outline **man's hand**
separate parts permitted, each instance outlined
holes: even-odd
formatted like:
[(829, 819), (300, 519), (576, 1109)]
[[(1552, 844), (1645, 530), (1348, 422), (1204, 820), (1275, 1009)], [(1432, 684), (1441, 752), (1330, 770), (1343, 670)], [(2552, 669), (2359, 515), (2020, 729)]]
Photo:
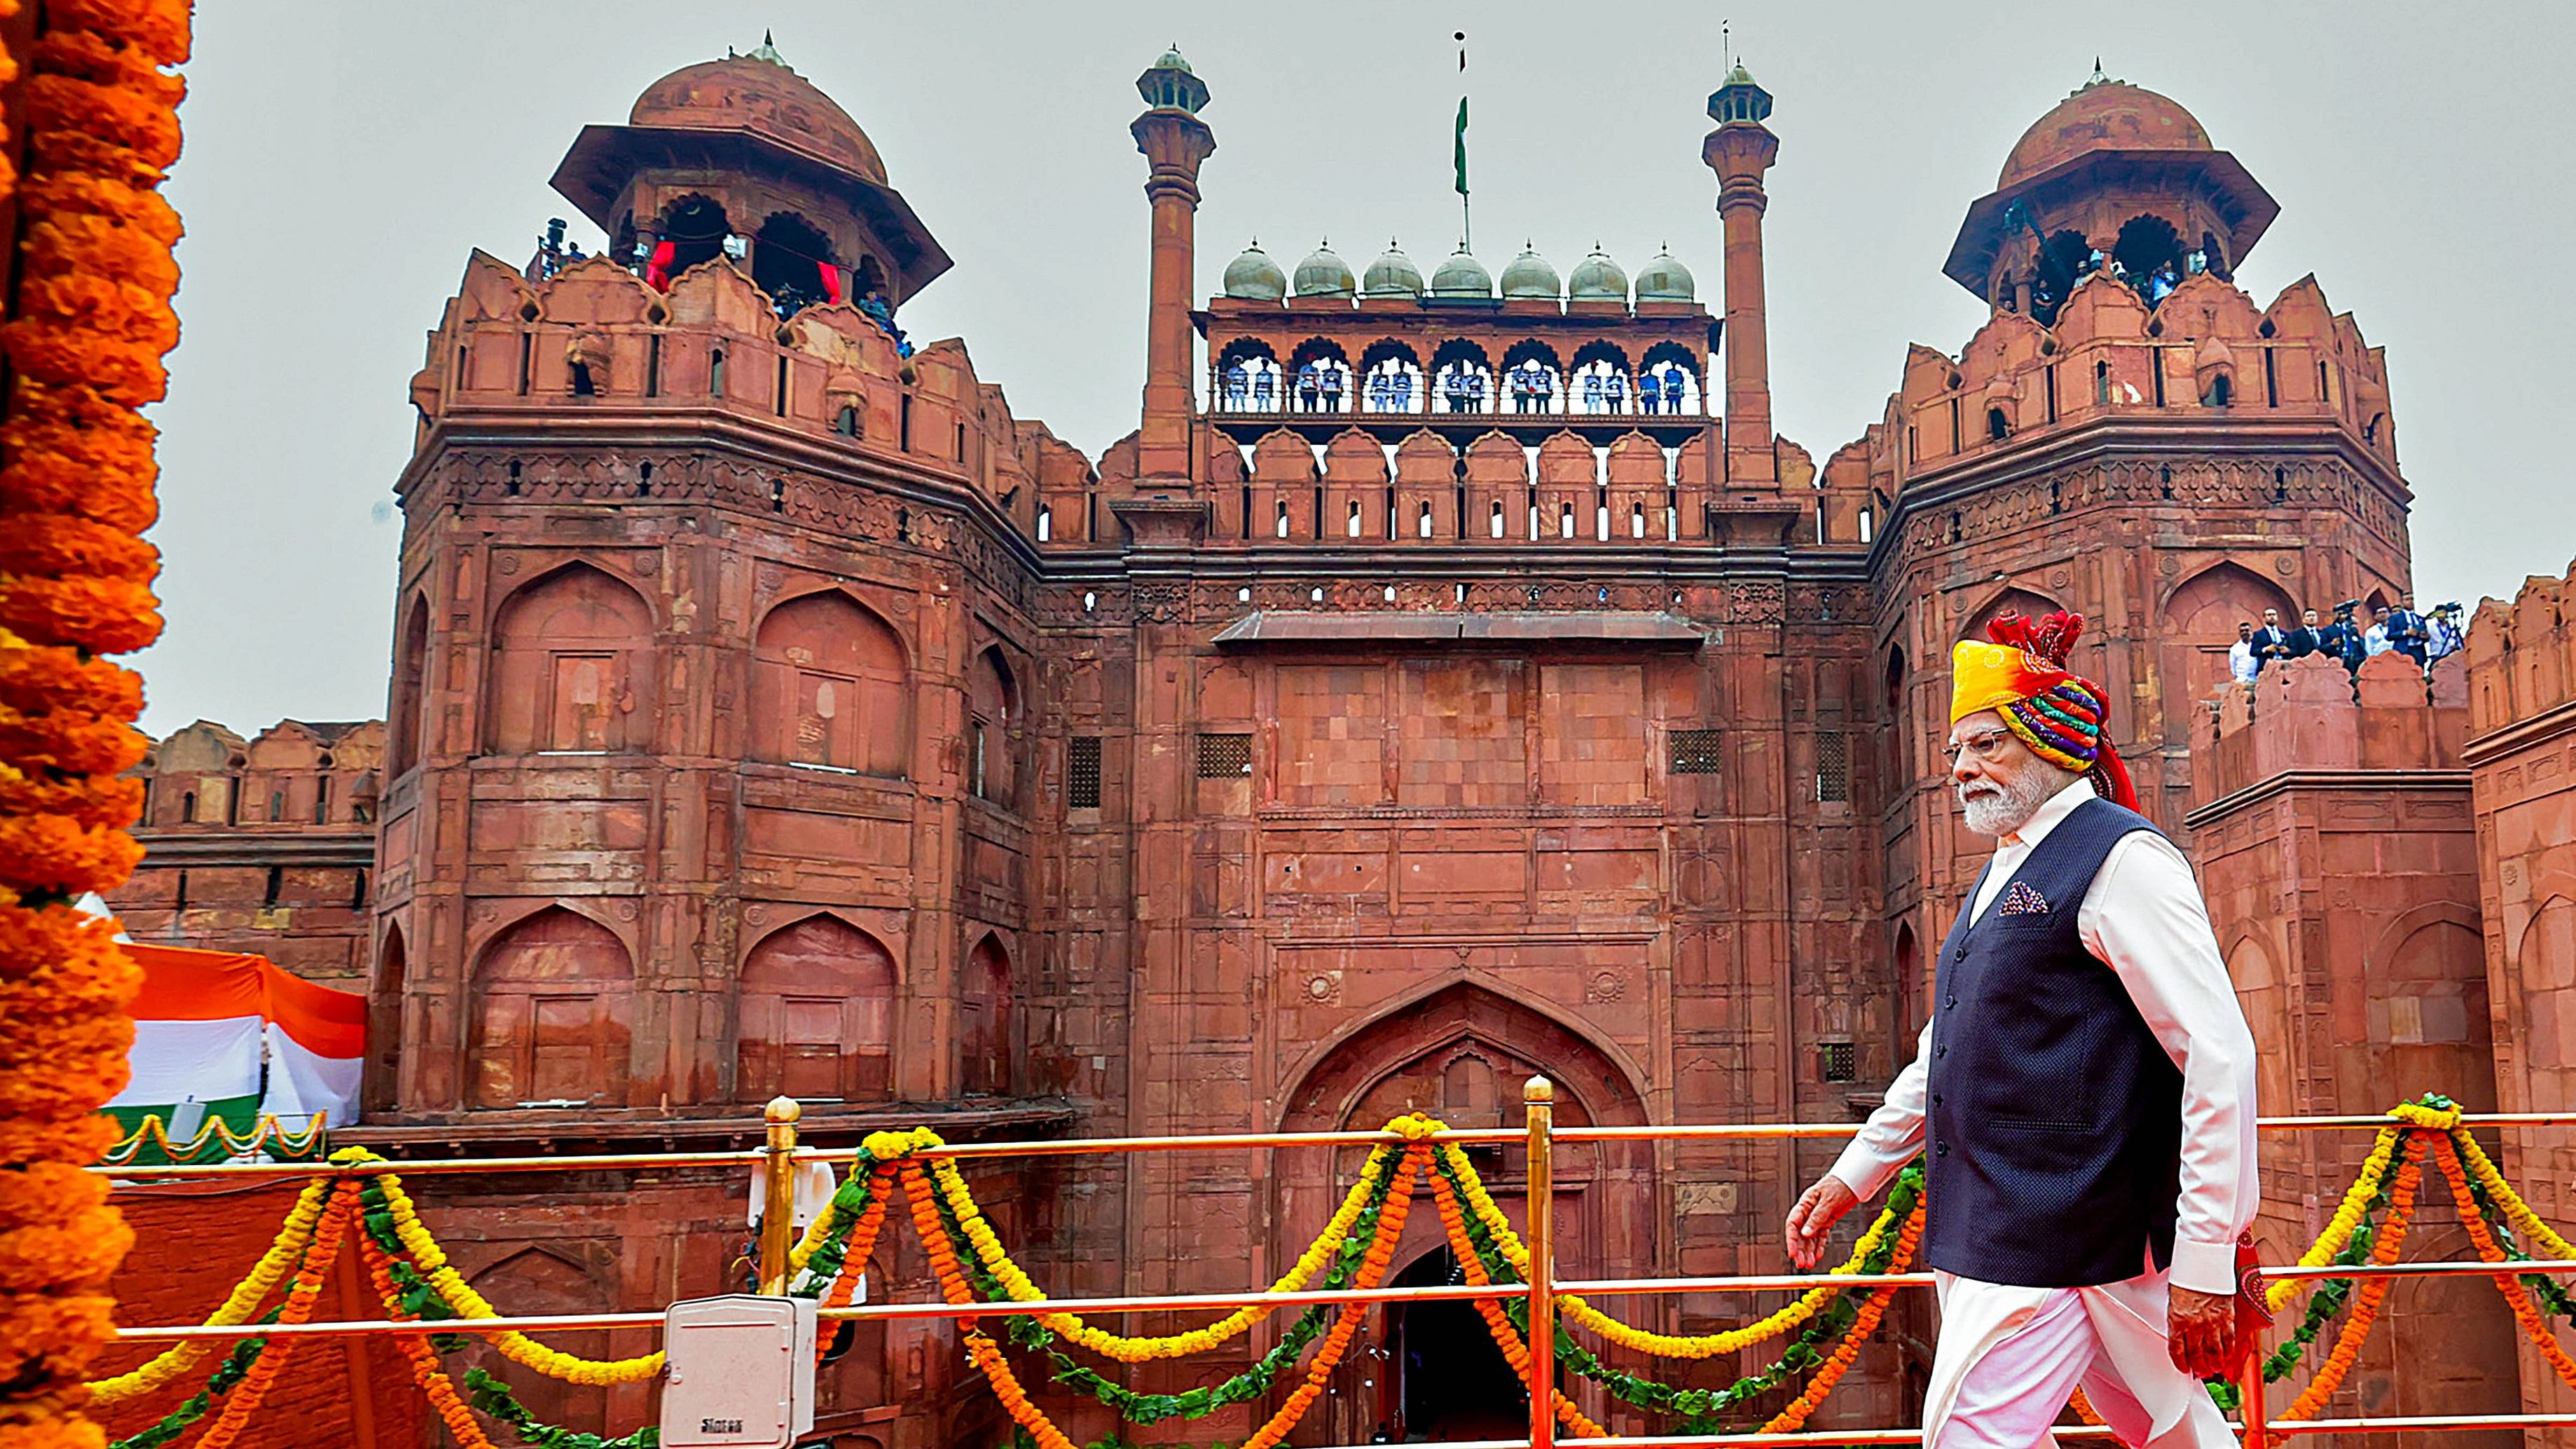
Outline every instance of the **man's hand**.
[(1851, 1189), (1829, 1173), (1807, 1189), (1785, 1218), (1785, 1242), (1790, 1259), (1802, 1271), (1813, 1270), (1820, 1261), (1831, 1227), (1859, 1201)]
[(2168, 1337), (2170, 1357), (2177, 1368), (2197, 1379), (2230, 1374), (2236, 1367), (2229, 1355), (2235, 1319), (2235, 1302), (2233, 1297), (2209, 1294), (2175, 1285), (2169, 1289)]

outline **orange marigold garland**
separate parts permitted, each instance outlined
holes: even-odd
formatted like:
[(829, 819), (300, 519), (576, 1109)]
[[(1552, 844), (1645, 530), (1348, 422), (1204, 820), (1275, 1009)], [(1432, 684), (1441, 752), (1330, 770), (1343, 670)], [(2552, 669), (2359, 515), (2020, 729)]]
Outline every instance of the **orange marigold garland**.
[[(299, 1324), (310, 1321), (330, 1271), (337, 1261), (360, 1200), (361, 1185), (349, 1180), (337, 1187), (292, 1279), (278, 1317), (279, 1324)], [(230, 1449), (290, 1359), (298, 1340), (292, 1336), (272, 1339), (249, 1371), (225, 1399), (222, 1413), (196, 1444), (194, 1449)]]
[[(1891, 1285), (1874, 1290), (1858, 1309), (1855, 1320), (1797, 1398), (1761, 1428), (1760, 1433), (1792, 1433), (1800, 1430), (1855, 1362), (1861, 1347), (1874, 1333), (1900, 1286)], [(1919, 1202), (1902, 1229), (1888, 1271), (1903, 1272), (1911, 1262), (1924, 1228), (1925, 1210)]]
[[(2467, 1173), (2449, 1135), (2434, 1138), (2433, 1150), (2448, 1185), (2462, 1225), (2482, 1261), (2502, 1263), (2509, 1257), (2496, 1241), (2471, 1190)], [(2571, 1359), (2517, 1275), (2504, 1272), (2493, 1279), (2530, 1341), (2563, 1381), (2576, 1388), (2576, 1359)]]
[[(1435, 1172), (1430, 1180), (1445, 1232), (1469, 1286), (1484, 1286), (1492, 1282), (1482, 1259), (1466, 1229), (1464, 1211), (1446, 1174)], [(1513, 1324), (1499, 1299), (1472, 1300), (1518, 1381), (1526, 1384), (1530, 1378), (1527, 1340)], [(1581, 1413), (1579, 1407), (1563, 1392), (1553, 1390), (1553, 1414), (1580, 1438), (1604, 1437), (1608, 1431)]]
[[(408, 1361), (413, 1376), (459, 1449), (494, 1449), (492, 1442), (446, 1373), (434, 1350), (423, 1335), (398, 1335), (395, 1340)], [(357, 1241), (372, 1284), (391, 1319), (408, 1321), (417, 1317), (403, 1307), (402, 1290), (392, 1277), (392, 1259), (368, 1232), (360, 1231)]]
[(26, 52), (0, 58), (0, 78), (25, 126), (23, 176), (0, 159), (0, 190), (15, 189), (18, 248), (15, 290), (0, 311), (0, 345), (15, 373), (0, 418), (0, 1178), (0, 1449), (67, 1449), (101, 1444), (82, 1385), (112, 1322), (105, 1282), (131, 1241), (100, 1180), (79, 1172), (115, 1135), (96, 1109), (124, 1084), (136, 970), (111, 941), (114, 928), (71, 909), (77, 896), (121, 884), (139, 855), (126, 831), (141, 803), (134, 783), (116, 778), (141, 757), (139, 681), (103, 656), (133, 651), (158, 636), (154, 551), (137, 537), (154, 519), (154, 429), (136, 411), (164, 393), (163, 355), (174, 345), (177, 217), (156, 190), (179, 148), (177, 67), (191, 45), (187, 0), (49, 0)]
[[(2368, 1336), (2393, 1279), (2385, 1276), (2366, 1280), (2354, 1295), (2346, 1320), (2333, 1349), (2310, 1382), (2281, 1416), (2285, 1421), (2312, 1418), (2338, 1388), (2356, 1362), (2361, 1345)], [(2393, 1183), (2388, 1208), (2368, 1261), (2376, 1266), (2395, 1262), (2409, 1227), (2430, 1134), (2410, 1131)]]

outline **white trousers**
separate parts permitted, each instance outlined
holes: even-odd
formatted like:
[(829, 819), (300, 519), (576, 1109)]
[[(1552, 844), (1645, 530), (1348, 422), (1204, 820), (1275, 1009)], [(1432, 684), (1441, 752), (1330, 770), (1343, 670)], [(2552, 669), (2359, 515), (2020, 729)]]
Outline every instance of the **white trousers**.
[(2166, 1336), (2167, 1274), (2156, 1272), (2099, 1288), (2051, 1289), (1998, 1285), (1937, 1273), (1941, 1323), (1923, 1416), (1926, 1449), (2034, 1449), (2055, 1444), (2051, 1427), (2077, 1387), (2125, 1444), (2153, 1449), (2226, 1449), (2237, 1440), (2202, 1384), (2172, 1366)]

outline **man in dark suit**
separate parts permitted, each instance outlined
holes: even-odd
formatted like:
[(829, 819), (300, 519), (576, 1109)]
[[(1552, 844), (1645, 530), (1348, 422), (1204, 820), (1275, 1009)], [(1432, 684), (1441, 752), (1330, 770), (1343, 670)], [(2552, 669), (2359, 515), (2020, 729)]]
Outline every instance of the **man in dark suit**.
[(2380, 621), (2394, 650), (2407, 655), (2421, 667), (2427, 665), (2431, 634), (2426, 618), (2414, 610), (2411, 591), (2400, 593), (2398, 606), (2386, 614)]
[(2278, 609), (2268, 607), (2262, 612), (2263, 624), (2252, 635), (2257, 671), (2266, 666), (2293, 657), (2289, 632), (2282, 628)]
[(2317, 652), (2323, 647), (2321, 637), (2317, 611), (2312, 608), (2303, 610), (2301, 625), (2288, 634), (2290, 649), (2288, 657), (2295, 659)]

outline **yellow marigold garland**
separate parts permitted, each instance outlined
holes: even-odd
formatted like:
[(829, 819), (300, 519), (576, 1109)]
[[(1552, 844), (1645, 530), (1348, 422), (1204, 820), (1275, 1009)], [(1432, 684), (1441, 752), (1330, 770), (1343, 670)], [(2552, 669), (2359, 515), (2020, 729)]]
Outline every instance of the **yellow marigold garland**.
[[(2470, 1189), (2468, 1175), (2450, 1134), (2433, 1140), (2434, 1149), (2462, 1225), (2481, 1259), (2495, 1264), (2509, 1261), (2506, 1252), (2494, 1239)], [(2509, 1272), (2495, 1275), (2494, 1281), (2526, 1335), (2562, 1381), (2576, 1388), (2576, 1359), (2571, 1359), (2517, 1275)]]
[[(353, 1181), (338, 1184), (297, 1268), (277, 1321), (283, 1326), (308, 1322), (318, 1304), (326, 1276), (336, 1262), (359, 1204), (360, 1186)], [(230, 1449), (294, 1354), (297, 1337), (271, 1338), (253, 1367), (224, 1399), (223, 1409), (213, 1425), (196, 1442), (196, 1449)]]
[[(2369, 1279), (2356, 1291), (2344, 1326), (2329, 1356), (2282, 1416), (2287, 1421), (2313, 1417), (2350, 1372), (2394, 1280), (2384, 1276)], [(2408, 1230), (2421, 1174), (2421, 1165), (2430, 1137), (2408, 1132), (2394, 1180), (2386, 1219), (2379, 1228), (2369, 1262), (2380, 1266), (2395, 1262)]]
[[(384, 1173), (378, 1179), (397, 1234), (416, 1267), (459, 1317), (461, 1331), (472, 1331), (470, 1320), (503, 1316), (468, 1284), (418, 1218), (417, 1211), (395, 1174)], [(506, 1357), (541, 1374), (579, 1384), (608, 1385), (638, 1382), (659, 1376), (666, 1358), (662, 1351), (620, 1360), (591, 1360), (553, 1349), (515, 1330), (481, 1332)], [(347, 1160), (366, 1149), (350, 1149), (333, 1155), (335, 1161)]]
[(2506, 1213), (2509, 1223), (2547, 1257), (2559, 1260), (2576, 1259), (2576, 1246), (2558, 1233), (2529, 1206), (2519, 1193), (2505, 1180), (2470, 1132), (2455, 1127), (2451, 1135), (2459, 1153), (2491, 1198)]
[[(1762, 1427), (1761, 1434), (1796, 1433), (1838, 1384), (1854, 1362), (1861, 1346), (1874, 1332), (1899, 1287), (1891, 1284), (1874, 1290), (1859, 1308), (1854, 1320), (1797, 1399)], [(1889, 1265), (1890, 1273), (1906, 1270), (1920, 1241), (1926, 1219), (1924, 1203), (1920, 1199), (1905, 1222)]]
[[(278, 1283), (302, 1257), (331, 1196), (332, 1182), (317, 1178), (305, 1186), (269, 1248), (222, 1303), (202, 1321), (208, 1325), (238, 1325), (248, 1322)], [(183, 1341), (129, 1372), (89, 1383), (93, 1403), (118, 1403), (159, 1389), (203, 1360), (208, 1350), (204, 1342)]]
[[(2377, 1192), (2404, 1133), (2403, 1129), (2391, 1126), (2380, 1130), (2373, 1148), (2324, 1231), (2299, 1260), (2299, 1267), (2310, 1268), (2326, 1267), (2345, 1249)], [(2276, 1313), (2318, 1280), (2310, 1279), (2286, 1279), (2274, 1281), (2265, 1289), (2268, 1307)]]
[[(496, 1449), (442, 1367), (435, 1351), (423, 1336), (406, 1334), (395, 1337), (416, 1382), (460, 1449)], [(392, 1276), (393, 1260), (368, 1232), (360, 1231), (358, 1241), (369, 1278), (390, 1319), (408, 1321), (417, 1317), (403, 1306), (402, 1291)]]
[[(1446, 1235), (1468, 1285), (1484, 1286), (1492, 1282), (1482, 1257), (1467, 1231), (1461, 1207), (1446, 1174), (1433, 1173), (1432, 1186)], [(1500, 1299), (1475, 1299), (1473, 1303), (1519, 1382), (1528, 1383), (1530, 1366), (1527, 1339), (1512, 1325)], [(1604, 1437), (1606, 1430), (1584, 1415), (1567, 1395), (1552, 1388), (1554, 1416), (1569, 1427), (1578, 1438)]]
[[(1703, 1335), (1666, 1335), (1629, 1325), (1597, 1309), (1578, 1295), (1561, 1295), (1556, 1302), (1569, 1319), (1632, 1351), (1667, 1358), (1699, 1359), (1727, 1355), (1777, 1337), (1808, 1321), (1843, 1289), (1819, 1286), (1771, 1315), (1739, 1328)], [(1529, 1270), (1528, 1252), (1460, 1149), (1444, 1143), (1451, 1169), (1465, 1187), (1471, 1208), (1493, 1236), (1508, 1261), (1526, 1278)], [(1845, 1263), (1829, 1272), (1838, 1276), (1855, 1274), (1887, 1232), (1897, 1229), (1892, 1213), (1884, 1212), (1864, 1234)]]
[[(1097, 1328), (1076, 1315), (1060, 1313), (1035, 1314), (1041, 1325), (1105, 1357), (1131, 1364), (1205, 1353), (1239, 1336), (1277, 1310), (1276, 1304), (1249, 1304), (1213, 1324), (1171, 1336), (1130, 1338)], [(940, 1159), (932, 1163), (931, 1172), (978, 1258), (1015, 1301), (1035, 1302), (1047, 1296), (1010, 1257), (981, 1213), (953, 1161)], [(1382, 1146), (1371, 1153), (1359, 1177), (1323, 1231), (1295, 1263), (1266, 1291), (1275, 1294), (1298, 1292), (1329, 1264), (1341, 1247), (1383, 1174), (1392, 1149)]]
[(100, 1444), (84, 1379), (114, 1329), (107, 1279), (133, 1240), (100, 1178), (82, 1172), (117, 1136), (96, 1109), (124, 1084), (132, 1029), (126, 1010), (140, 975), (113, 942), (114, 926), (72, 910), (71, 899), (121, 884), (140, 852), (125, 830), (140, 809), (138, 782), (116, 778), (141, 756), (139, 681), (105, 657), (147, 645), (161, 628), (150, 587), (157, 556), (138, 536), (153, 518), (153, 427), (137, 411), (164, 393), (160, 356), (174, 344), (177, 217), (155, 191), (178, 149), (176, 66), (187, 58), (191, 34), (186, 0), (54, 0), (43, 7), (24, 53), (0, 55), (7, 115), (25, 124), (25, 177), (0, 160), (0, 193), (16, 192), (16, 290), (0, 309), (0, 345), (15, 373), (0, 427), (0, 1179), (0, 1447), (63, 1449)]

